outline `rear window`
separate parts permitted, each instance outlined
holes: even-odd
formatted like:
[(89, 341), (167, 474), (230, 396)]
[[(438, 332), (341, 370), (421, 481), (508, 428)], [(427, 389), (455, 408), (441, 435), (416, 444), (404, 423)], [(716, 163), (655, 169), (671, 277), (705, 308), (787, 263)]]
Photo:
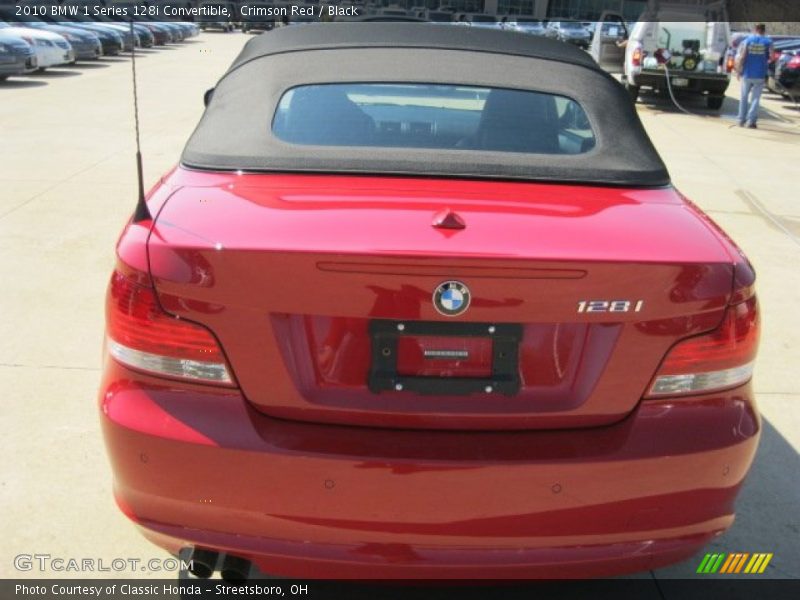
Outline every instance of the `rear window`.
[(704, 22), (663, 22), (659, 24), (657, 31), (657, 41), (658, 47), (670, 49), (673, 53), (681, 53), (687, 50), (693, 50), (697, 52), (706, 47), (708, 25)]
[(299, 86), (284, 92), (272, 122), (273, 133), (280, 140), (294, 144), (329, 146), (360, 146), (492, 151), (547, 154), (579, 154), (591, 150), (595, 144), (595, 138), (584, 110), (574, 100), (558, 95), (529, 91), (452, 85), (347, 83)]

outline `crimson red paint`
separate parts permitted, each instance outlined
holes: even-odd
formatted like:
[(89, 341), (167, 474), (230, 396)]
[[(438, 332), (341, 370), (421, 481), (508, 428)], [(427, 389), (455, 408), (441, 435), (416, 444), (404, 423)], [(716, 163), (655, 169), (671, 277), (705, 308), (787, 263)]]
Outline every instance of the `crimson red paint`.
[(711, 334), (696, 337), (680, 342), (669, 353), (665, 361), (659, 369), (659, 374), (675, 374), (687, 372), (704, 372), (725, 369), (749, 363), (755, 359), (759, 337), (758, 318), (755, 297), (728, 308), (722, 324)]
[[(250, 558), (266, 571), (290, 576), (466, 578), (598, 576), (656, 567), (685, 557), (732, 524), (734, 500), (755, 453), (761, 426), (749, 383), (738, 379), (735, 386), (645, 399), (656, 376), (695, 376), (714, 382), (709, 374), (753, 363), (759, 335), (753, 272), (733, 243), (696, 207), (671, 188), (641, 189), (465, 180), (198, 172), (177, 168), (150, 195), (153, 222), (128, 225), (118, 244), (119, 264), (109, 292), (108, 335), (119, 344), (148, 354), (145, 363), (125, 362), (125, 350), (107, 361), (100, 396), (103, 429), (112, 463), (118, 502), (155, 542), (171, 550), (197, 545)], [(426, 394), (403, 389), (374, 393), (367, 386), (373, 354), (370, 324), (374, 319), (396, 323), (461, 323), (486, 328), (485, 336), (459, 338), (437, 333), (398, 337), (397, 377), (434, 377), (445, 383)], [(491, 377), (495, 351), (490, 324), (519, 324), (519, 393), (447, 394), (446, 377)], [(454, 279), (469, 288), (470, 308), (454, 318), (438, 313), (431, 298), (438, 285)], [(177, 360), (190, 376), (230, 372), (231, 383), (174, 376), (176, 364), (149, 355)], [(445, 211), (457, 212), (466, 228), (441, 230), (430, 225)]]

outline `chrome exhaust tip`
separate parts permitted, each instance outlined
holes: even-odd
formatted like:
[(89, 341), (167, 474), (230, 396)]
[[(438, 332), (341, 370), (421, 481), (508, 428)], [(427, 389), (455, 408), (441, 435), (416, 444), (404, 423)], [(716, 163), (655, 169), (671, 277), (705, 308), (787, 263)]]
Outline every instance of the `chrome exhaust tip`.
[(221, 576), (224, 581), (232, 583), (243, 583), (249, 579), (251, 564), (249, 560), (233, 555), (227, 554), (224, 558), (221, 570)]
[(188, 571), (196, 577), (203, 579), (209, 578), (214, 572), (219, 554), (215, 551), (194, 547), (188, 556), (190, 564)]

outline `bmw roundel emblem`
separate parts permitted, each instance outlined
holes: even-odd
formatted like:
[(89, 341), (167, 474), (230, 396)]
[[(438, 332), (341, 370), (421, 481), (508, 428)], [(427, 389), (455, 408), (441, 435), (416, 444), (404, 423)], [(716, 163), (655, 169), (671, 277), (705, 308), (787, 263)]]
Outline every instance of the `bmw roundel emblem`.
[(433, 296), (433, 303), (434, 307), (440, 314), (450, 317), (458, 316), (466, 311), (470, 303), (471, 295), (468, 287), (461, 282), (452, 280), (439, 284), (434, 291)]

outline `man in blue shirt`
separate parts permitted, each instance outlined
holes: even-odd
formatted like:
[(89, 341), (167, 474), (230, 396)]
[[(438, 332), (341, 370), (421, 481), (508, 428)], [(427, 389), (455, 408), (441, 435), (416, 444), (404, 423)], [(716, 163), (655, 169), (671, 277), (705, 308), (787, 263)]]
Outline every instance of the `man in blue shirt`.
[(741, 73), (741, 93), (738, 120), (740, 126), (745, 126), (745, 122), (749, 128), (756, 128), (760, 99), (768, 72), (768, 62), (772, 46), (772, 40), (765, 36), (765, 24), (758, 24), (755, 29), (755, 33), (744, 39), (740, 44), (739, 52), (744, 52)]

